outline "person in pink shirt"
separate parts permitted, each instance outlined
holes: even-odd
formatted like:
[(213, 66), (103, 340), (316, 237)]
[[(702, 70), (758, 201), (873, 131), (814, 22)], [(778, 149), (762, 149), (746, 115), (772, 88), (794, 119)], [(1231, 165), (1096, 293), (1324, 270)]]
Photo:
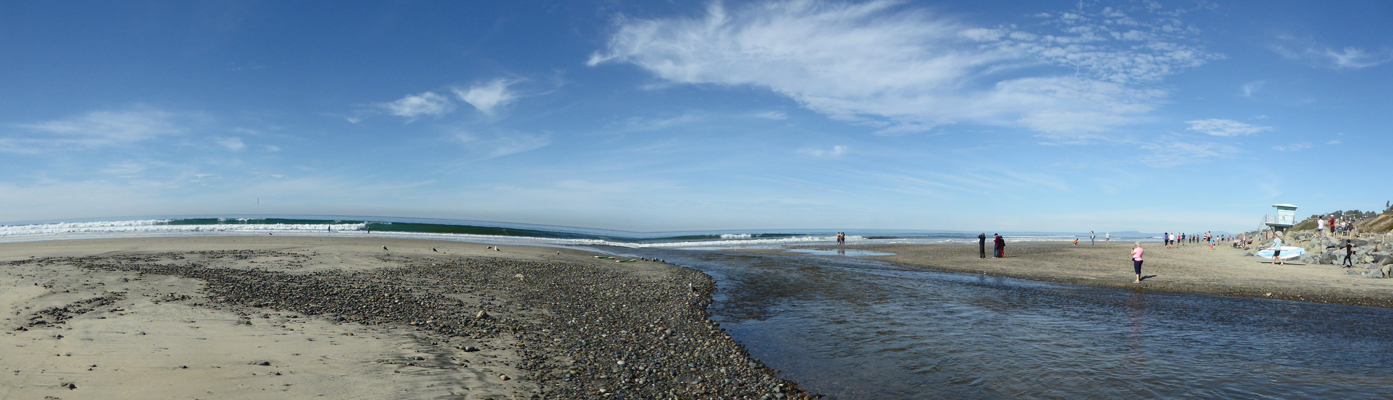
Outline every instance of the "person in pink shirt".
[(1132, 252), (1132, 259), (1134, 262), (1134, 271), (1136, 275), (1136, 279), (1133, 283), (1140, 283), (1141, 277), (1141, 267), (1143, 263), (1143, 255), (1144, 251), (1138, 240)]

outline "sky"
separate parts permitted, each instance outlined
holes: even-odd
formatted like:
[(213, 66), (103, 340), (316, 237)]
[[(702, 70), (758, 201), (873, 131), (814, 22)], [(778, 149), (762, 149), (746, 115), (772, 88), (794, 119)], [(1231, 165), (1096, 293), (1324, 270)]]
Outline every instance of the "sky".
[(194, 215), (345, 215), (460, 219), (637, 231), (773, 229), (1012, 231), (1243, 231), (1255, 229), (1276, 202), (1298, 205), (1298, 217), (1338, 210), (1381, 210), (1393, 194), (1387, 181), (1393, 133), (1393, 4), (1385, 1), (869, 1), (742, 1), (690, 2), (571, 1), (441, 2), (236, 1), (0, 2), (0, 222)]

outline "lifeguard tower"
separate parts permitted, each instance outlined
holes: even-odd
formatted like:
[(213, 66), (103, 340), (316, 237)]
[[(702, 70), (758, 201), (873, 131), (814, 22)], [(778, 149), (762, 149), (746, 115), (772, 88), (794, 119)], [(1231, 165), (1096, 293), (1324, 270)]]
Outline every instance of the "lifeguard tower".
[(1275, 232), (1282, 232), (1295, 225), (1296, 221), (1295, 216), (1295, 211), (1298, 206), (1287, 204), (1274, 204), (1273, 207), (1276, 208), (1276, 215), (1265, 215), (1264, 220), (1264, 224), (1269, 227)]

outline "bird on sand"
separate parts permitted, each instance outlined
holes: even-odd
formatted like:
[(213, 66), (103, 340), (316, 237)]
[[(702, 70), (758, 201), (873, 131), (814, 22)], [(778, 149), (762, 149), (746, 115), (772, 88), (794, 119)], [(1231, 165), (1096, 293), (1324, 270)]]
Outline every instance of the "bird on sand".
[(384, 251), (389, 251), (387, 247), (388, 246), (383, 246)]

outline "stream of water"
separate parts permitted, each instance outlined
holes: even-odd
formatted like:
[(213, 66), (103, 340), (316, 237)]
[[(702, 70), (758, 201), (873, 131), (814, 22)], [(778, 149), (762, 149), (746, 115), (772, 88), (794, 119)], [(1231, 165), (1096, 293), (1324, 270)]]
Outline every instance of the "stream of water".
[(922, 270), (849, 257), (743, 254), (726, 252), (636, 250), (629, 254), (659, 258), (707, 273), (716, 279), (718, 290), (710, 310), (716, 320), (757, 358), (809, 391), (840, 399), (972, 398), (1393, 398), (1393, 310), (1387, 309), (1080, 286)]

